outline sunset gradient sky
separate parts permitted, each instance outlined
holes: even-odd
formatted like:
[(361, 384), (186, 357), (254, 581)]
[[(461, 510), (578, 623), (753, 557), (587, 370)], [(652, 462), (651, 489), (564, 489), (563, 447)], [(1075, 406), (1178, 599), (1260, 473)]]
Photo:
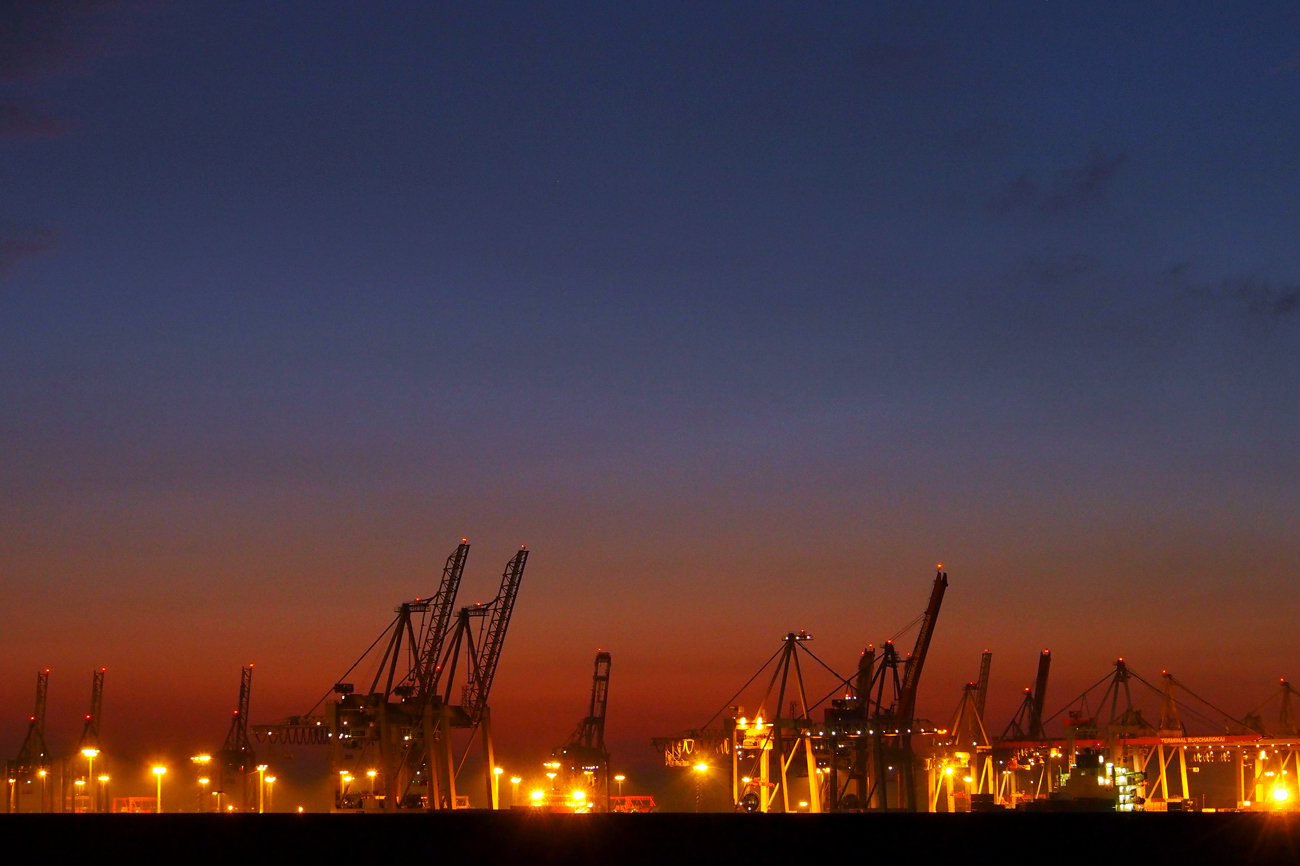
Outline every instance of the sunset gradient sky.
[(88, 698), (91, 668), (107, 665), (106, 748), (142, 760), (220, 745), (243, 663), (257, 662), (253, 717), (265, 721), (308, 708), (386, 624), (397, 601), (433, 592), (444, 559), (463, 535), (474, 544), (462, 601), (487, 600), (518, 544), (533, 550), (493, 697), (501, 752), (526, 764), (562, 741), (583, 714), (595, 648), (614, 653), (609, 733), (619, 761), (653, 765), (648, 737), (699, 724), (795, 629), (808, 628), (817, 654), (848, 673), (866, 642), (880, 643), (922, 610), (937, 561), (952, 577), (919, 702), (922, 713), (946, 722), (986, 646), (995, 652), (989, 726), (1003, 728), (1046, 645), (1055, 653), (1049, 711), (1101, 676), (1118, 654), (1152, 676), (1163, 668), (1239, 713), (1300, 672), (1296, 641), (1300, 449), (1300, 10), (1292, 3), (590, 3), (6, 2), (0, 11), (0, 749), (9, 758), (24, 734), (35, 670), (52, 667), (50, 729), (56, 752), (71, 746)]

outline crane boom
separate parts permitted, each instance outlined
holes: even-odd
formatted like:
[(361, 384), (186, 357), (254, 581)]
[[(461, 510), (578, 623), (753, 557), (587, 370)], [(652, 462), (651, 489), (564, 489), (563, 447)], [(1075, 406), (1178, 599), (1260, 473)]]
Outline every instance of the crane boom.
[(91, 749), (100, 749), (100, 725), (102, 709), (102, 702), (106, 667), (93, 672), (90, 712), (86, 717), (81, 737), (78, 744), (78, 750)]
[(450, 628), (456, 598), (466, 564), (470, 546), (464, 539), (456, 550), (447, 559), (438, 591), (428, 604), (428, 614), (420, 652), (419, 688), (418, 694), (421, 699), (436, 691), (441, 671), (439, 664)]
[(936, 574), (929, 603), (921, 624), (914, 650), (906, 662), (899, 704), (898, 719), (908, 720), (913, 717), (918, 687), (927, 652), (932, 638), (943, 597), (947, 586), (947, 574), (939, 569)]
[(11, 764), (11, 773), (20, 774), (27, 774), (46, 765), (47, 755), (45, 736), (45, 724), (49, 669), (38, 672), (35, 705), (29, 724), (29, 730), (16, 759)]
[(477, 723), (486, 708), (509, 623), (529, 553), (528, 548), (521, 548), (506, 565), (497, 597), (487, 605), (483, 614), (486, 618), (485, 635), (480, 648), (476, 648), (471, 644), (471, 655), (477, 657), (463, 695), (463, 705), (472, 720)]
[(227, 765), (233, 768), (252, 763), (254, 754), (248, 732), (248, 721), (251, 698), (251, 681), (253, 670), (251, 665), (241, 668), (241, 680), (237, 708), (233, 711), (231, 723), (221, 753)]
[(1032, 697), (1032, 711), (1028, 733), (1031, 739), (1044, 739), (1042, 719), (1051, 660), (1051, 651), (1045, 648), (1040, 655), (1038, 670)]
[(604, 751), (604, 733), (611, 663), (611, 653), (600, 651), (596, 655), (588, 717), (583, 721), (580, 737), (577, 738), (585, 748), (592, 748)]
[(975, 708), (979, 718), (983, 719), (989, 684), (992, 653), (986, 649), (982, 655), (979, 675), (975, 697)]

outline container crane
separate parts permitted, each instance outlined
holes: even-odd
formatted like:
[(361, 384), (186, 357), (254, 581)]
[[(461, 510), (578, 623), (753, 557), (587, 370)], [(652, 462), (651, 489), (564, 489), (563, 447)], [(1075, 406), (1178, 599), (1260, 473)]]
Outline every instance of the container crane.
[(598, 650), (595, 660), (588, 714), (580, 723), (565, 745), (555, 750), (554, 756), (562, 760), (562, 767), (571, 783), (584, 789), (599, 802), (603, 811), (609, 811), (609, 753), (605, 748), (604, 735), (611, 664), (611, 653)]
[(37, 673), (37, 683), (34, 709), (29, 721), (28, 731), (16, 757), (8, 762), (6, 779), (10, 780), (10, 798), (7, 811), (20, 812), (19, 783), (29, 783), (35, 775), (42, 779), (42, 787), (40, 811), (46, 810), (44, 777), (48, 774), (49, 764), (45, 736), (45, 724), (49, 669)]
[[(389, 811), (416, 806), (429, 800), (411, 787), (427, 785), (432, 773), (426, 769), (432, 737), (426, 738), (424, 720), (437, 715), (437, 685), (441, 676), (441, 658), (471, 546), (465, 538), (447, 560), (435, 595), (399, 604), (395, 619), (318, 703), (305, 714), (292, 716), (277, 724), (253, 725), (253, 736), (274, 745), (317, 745), (330, 747), (330, 762), (346, 781), (352, 770), (364, 771), (372, 783), (368, 792), (352, 793), (345, 781), (337, 793), (337, 807), (348, 812), (373, 806)], [(385, 646), (368, 691), (358, 694), (353, 683), (344, 682), (381, 643)], [(314, 714), (323, 702), (325, 714)], [(374, 785), (379, 776), (382, 790)]]
[(218, 754), (220, 776), (217, 794), (225, 794), (228, 777), (238, 776), (241, 793), (241, 804), (244, 811), (250, 808), (252, 799), (250, 789), (251, 774), (256, 766), (256, 755), (249, 737), (249, 714), (253, 665), (241, 668), (241, 679), (237, 708), (233, 712), (230, 726), (222, 748)]
[(914, 715), (916, 698), (922, 671), (936, 624), (941, 605), (948, 583), (946, 573), (942, 571), (940, 566), (933, 583), (931, 596), (918, 633), (916, 643), (913, 651), (906, 661), (899, 703), (898, 717), (902, 720), (911, 720)]
[(90, 710), (85, 719), (82, 733), (79, 739), (77, 747), (78, 751), (85, 753), (89, 750), (100, 751), (100, 729), (104, 683), (106, 667), (92, 673), (92, 692)]
[[(92, 672), (92, 690), (90, 711), (85, 718), (83, 729), (77, 745), (77, 751), (87, 759), (86, 798), (92, 811), (98, 811), (98, 798), (94, 795), (95, 789), (92, 779), (93, 760), (102, 752), (100, 732), (104, 683), (106, 667)], [(75, 812), (78, 796), (74, 787), (72, 801)]]
[[(488, 701), (529, 553), (526, 547), (522, 547), (504, 568), (498, 595), (492, 602), (462, 608), (458, 613), (456, 626), (439, 667), (439, 675), (444, 676), (438, 722), (433, 737), (425, 736), (428, 742), (440, 741), (435, 779), (445, 808), (455, 808), (455, 780), (467, 756), (475, 734), (481, 732), (487, 797), (492, 809), (499, 807), (498, 791), (493, 773), (495, 758)], [(453, 727), (469, 728), (470, 738), (458, 761), (452, 764), (451, 731)], [(461, 701), (458, 706), (451, 703), (456, 673), (463, 651), (466, 661), (466, 680), (461, 689)]]
[[(340, 681), (332, 688), (338, 698), (324, 703), (324, 716), (298, 715), (281, 724), (255, 726), (256, 735), (274, 742), (329, 745), (331, 764), (341, 778), (335, 804), (340, 811), (436, 809), (462, 808), (469, 802), (455, 793), (455, 782), (475, 736), (482, 732), (489, 802), (497, 805), (489, 698), (528, 555), (522, 547), (507, 564), (497, 596), (489, 603), (464, 607), (452, 615), (470, 547), (464, 539), (444, 566), (440, 587), (434, 597), (399, 604), (396, 618), (342, 678), (346, 679), (380, 645), (385, 646), (367, 692), (357, 694), (353, 683)], [(470, 741), (457, 759), (452, 741), (456, 729), (469, 729)], [(369, 790), (350, 784), (368, 775)]]
[(915, 764), (911, 742), (911, 731), (914, 720), (916, 699), (922, 672), (948, 582), (946, 574), (939, 565), (932, 587), (932, 592), (926, 609), (912, 654), (906, 659), (897, 715), (899, 745), (901, 749), (899, 782), (900, 790), (900, 807), (915, 811), (917, 803), (914, 778)]

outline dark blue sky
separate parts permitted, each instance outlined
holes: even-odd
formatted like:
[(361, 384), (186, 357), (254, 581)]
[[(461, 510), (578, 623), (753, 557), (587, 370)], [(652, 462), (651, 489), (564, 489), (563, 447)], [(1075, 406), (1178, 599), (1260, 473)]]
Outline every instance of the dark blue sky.
[[(515, 544), (537, 551), (500, 685), (503, 701), (580, 704), (592, 649), (612, 648), (626, 742), (699, 721), (787, 629), (809, 627), (848, 668), (864, 643), (889, 636), (923, 605), (930, 567), (942, 558), (954, 579), (924, 711), (945, 716), (985, 645), (1006, 659), (997, 712), (1009, 713), (1042, 645), (1053, 644), (1061, 677), (1087, 684), (1118, 653), (1246, 703), (1294, 662), (1300, 341), (1300, 10), (1293, 4), (666, 4), (28, 3), (0, 1), (0, 587), (8, 599), (0, 695), (26, 704), (30, 668), (61, 665), (80, 706), (80, 669), (110, 663), (122, 696), (147, 707), (163, 686), (196, 726), (221, 718), (237, 664), (257, 658), (269, 715), (300, 710), (378, 630), (394, 601), (420, 593), (461, 535), (474, 537), (484, 594)], [(1236, 652), (1259, 659), (1258, 684), (1234, 681)], [(162, 653), (162, 673), (131, 673)]]

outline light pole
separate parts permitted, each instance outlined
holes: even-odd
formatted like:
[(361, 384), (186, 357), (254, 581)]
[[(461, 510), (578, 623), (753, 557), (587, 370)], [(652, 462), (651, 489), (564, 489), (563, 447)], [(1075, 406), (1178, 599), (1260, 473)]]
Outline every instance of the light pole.
[(518, 776), (512, 776), (510, 780), (512, 787), (512, 800), (511, 805), (512, 807), (518, 804), (518, 797), (519, 785), (523, 779)]
[(622, 798), (622, 783), (626, 780), (626, 776), (622, 774), (619, 774), (614, 777), (614, 779), (618, 785), (618, 796)]
[(152, 771), (156, 778), (157, 789), (156, 810), (155, 814), (160, 814), (163, 812), (161, 795), (162, 777), (167, 772), (167, 768), (162, 766), (153, 766)]
[[(211, 756), (208, 754), (201, 754), (190, 757), (190, 761), (202, 772), (211, 761)], [(199, 813), (203, 812), (203, 803), (206, 792), (206, 786), (210, 780), (205, 777), (199, 779), (200, 789), (198, 808)], [(219, 810), (219, 801), (218, 803), (218, 812)]]
[[(87, 784), (93, 779), (93, 760), (99, 753), (98, 748), (89, 747), (82, 749), (82, 754), (88, 759)], [(92, 803), (91, 812), (98, 812), (97, 803)], [(90, 793), (93, 802), (94, 798), (94, 787), (90, 786), (89, 795)]]
[(348, 771), (340, 771), (340, 789), (338, 805), (341, 809), (345, 804), (350, 783), (355, 779)]
[(377, 775), (377, 770), (373, 769), (369, 769), (366, 774), (368, 776), (370, 784), (370, 794), (373, 799), (375, 793), (375, 787)]
[(259, 815), (264, 812), (264, 799), (265, 777), (265, 772), (268, 768), (268, 764), (256, 765), (256, 771), (259, 775), (258, 806)]
[(98, 800), (102, 801), (106, 811), (111, 812), (111, 804), (109, 800), (107, 786), (110, 778), (107, 774), (103, 774), (98, 777), (100, 784), (100, 789), (97, 795)]
[(48, 772), (43, 768), (38, 771), (38, 774), (41, 780), (41, 805), (40, 810), (42, 813), (46, 811), (46, 781)]
[(704, 774), (710, 768), (706, 763), (701, 763), (694, 766), (696, 773), (695, 779), (696, 783), (695, 788), (696, 797), (695, 804), (695, 812), (702, 812), (702, 789)]
[(492, 780), (492, 808), (495, 809), (499, 808), (499, 784), (501, 777), (504, 772), (503, 768), (494, 766)]
[(273, 811), (273, 785), (276, 780), (276, 776), (267, 776), (265, 781), (266, 783), (266, 807), (268, 811)]
[(76, 791), (84, 792), (86, 783), (84, 779), (76, 779), (74, 782), (75, 787), (74, 792), (73, 808), (74, 814), (76, 811), (76, 801), (80, 795)]

